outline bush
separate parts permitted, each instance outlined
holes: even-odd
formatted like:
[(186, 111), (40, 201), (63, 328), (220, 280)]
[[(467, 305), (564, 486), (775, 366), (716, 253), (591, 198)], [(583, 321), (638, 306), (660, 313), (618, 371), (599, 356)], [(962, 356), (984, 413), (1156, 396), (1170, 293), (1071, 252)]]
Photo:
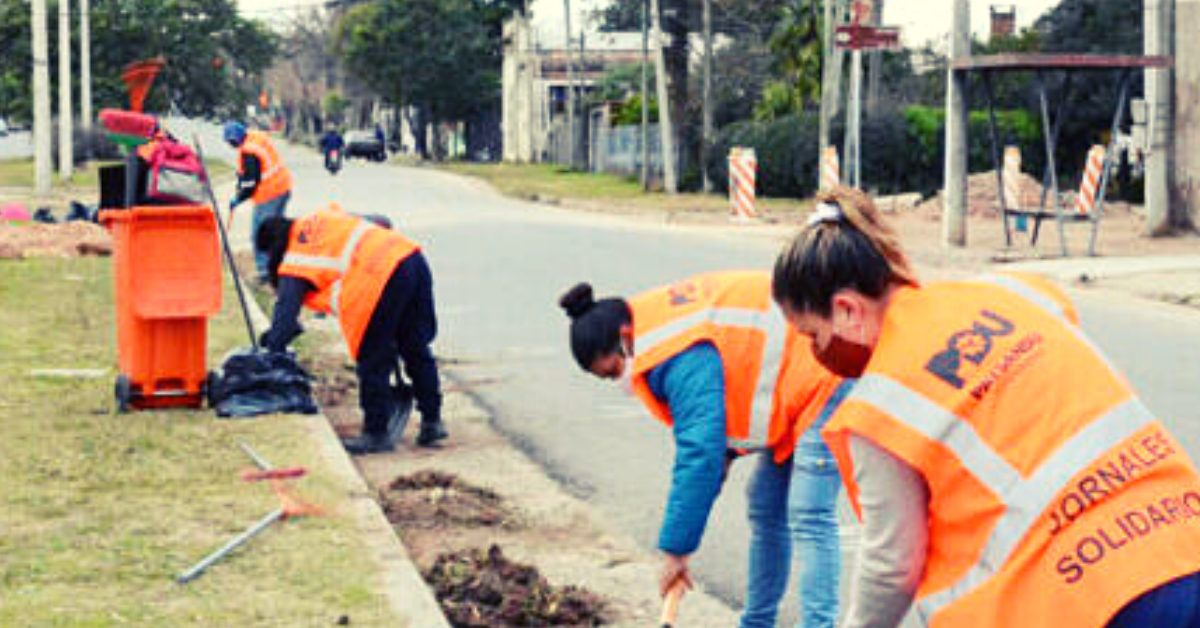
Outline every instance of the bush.
[[(944, 164), (944, 111), (927, 107), (883, 105), (874, 115), (864, 118), (861, 130), (862, 186), (880, 195), (915, 191), (927, 196), (942, 188)], [(709, 176), (721, 190), (727, 192), (729, 150), (736, 145), (755, 149), (759, 167), (757, 184), (758, 192), (762, 196), (806, 197), (815, 193), (818, 179), (818, 147), (819, 115), (814, 112), (804, 112), (768, 121), (742, 121), (723, 128), (708, 149)], [(997, 124), (1002, 146), (1015, 145), (1021, 147), (1024, 171), (1039, 177), (1045, 162), (1040, 119), (1023, 110), (997, 113)], [(972, 172), (992, 170), (993, 165), (987, 112), (973, 112), (970, 118), (971, 145), (969, 155), (969, 166)], [(839, 120), (831, 131), (831, 138), (838, 149), (845, 172), (844, 128)], [(1060, 177), (1068, 177), (1083, 164), (1067, 163), (1060, 167)]]

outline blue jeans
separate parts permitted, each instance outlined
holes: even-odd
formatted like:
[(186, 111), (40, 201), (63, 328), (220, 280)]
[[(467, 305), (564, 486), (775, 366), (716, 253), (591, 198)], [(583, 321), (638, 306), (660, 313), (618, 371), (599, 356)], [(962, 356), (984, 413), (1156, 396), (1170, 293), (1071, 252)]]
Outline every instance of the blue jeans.
[(1127, 605), (1107, 624), (1107, 628), (1200, 628), (1200, 574), (1192, 574), (1167, 583), (1143, 594)]
[(290, 197), (290, 191), (260, 205), (256, 205), (252, 217), (252, 226), (251, 241), (254, 248), (256, 268), (260, 278), (265, 278), (268, 273), (269, 254), (258, 248), (257, 239), (258, 230), (266, 219), (277, 216), (283, 216)]
[(819, 416), (801, 437), (794, 454), (791, 486), (788, 501), (788, 517), (799, 564), (798, 585), (801, 601), (799, 626), (803, 628), (833, 628), (837, 621), (839, 609), (839, 583), (841, 567), (841, 553), (837, 509), (837, 501), (841, 483), (836, 461), (819, 433), (850, 389), (852, 382), (846, 381), (833, 393)]
[(801, 438), (792, 460), (776, 465), (770, 453), (760, 454), (757, 466), (747, 487), (747, 503), (751, 534), (746, 598), (740, 628), (775, 628), (779, 604), (785, 594), (792, 561), (792, 545), (796, 546), (800, 560), (801, 626), (805, 628), (832, 627), (837, 618), (840, 565), (840, 547), (836, 514), (836, 502), (840, 484), (836, 464), (818, 433), (849, 388), (844, 384), (832, 397), (814, 424)]

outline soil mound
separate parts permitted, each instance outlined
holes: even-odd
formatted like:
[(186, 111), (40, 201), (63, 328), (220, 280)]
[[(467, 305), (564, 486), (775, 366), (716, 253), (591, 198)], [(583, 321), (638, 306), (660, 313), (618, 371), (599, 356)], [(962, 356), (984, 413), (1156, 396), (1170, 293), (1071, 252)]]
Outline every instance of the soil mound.
[(486, 551), (475, 549), (441, 555), (425, 575), (451, 624), (458, 628), (489, 628), (570, 626), (574, 627), (599, 626), (607, 622), (608, 606), (602, 598), (584, 589), (572, 586), (552, 587), (535, 567), (515, 563), (504, 557), (500, 548), (494, 544)]
[(436, 528), (454, 526), (480, 527), (517, 526), (516, 518), (504, 505), (500, 496), (487, 489), (471, 485), (452, 475), (426, 469), (408, 476), (402, 476), (393, 481), (381, 496), (385, 513), (391, 523), (408, 527)]
[(91, 222), (75, 221), (59, 224), (29, 223), (11, 223), (0, 221), (0, 259), (19, 259), (35, 257), (60, 257), (65, 258), (87, 256), (108, 256), (112, 254), (113, 245), (111, 235), (102, 227)]

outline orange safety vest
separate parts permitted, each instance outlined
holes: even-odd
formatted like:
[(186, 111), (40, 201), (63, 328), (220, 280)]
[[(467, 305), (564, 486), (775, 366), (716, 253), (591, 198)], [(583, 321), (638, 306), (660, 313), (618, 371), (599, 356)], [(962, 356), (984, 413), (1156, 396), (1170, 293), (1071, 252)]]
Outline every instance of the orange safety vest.
[(669, 407), (651, 392), (648, 382), (648, 372), (699, 342), (710, 342), (722, 359), (726, 405), (726, 435), (729, 448), (744, 451), (772, 450), (780, 463), (791, 456), (797, 438), (818, 415), (840, 380), (818, 364), (812, 354), (808, 339), (790, 328), (771, 299), (770, 276), (764, 272), (722, 272), (702, 275), (671, 286), (652, 290), (631, 299), (635, 353), (631, 372), (634, 391), (655, 417), (669, 426), (673, 423)]
[(260, 180), (251, 199), (256, 205), (262, 205), (290, 191), (292, 187), (292, 178), (290, 172), (283, 164), (275, 148), (266, 133), (259, 131), (249, 131), (240, 147), (237, 170), (239, 175), (243, 174), (242, 158), (246, 154), (254, 155), (259, 161), (261, 168)]
[(396, 232), (381, 228), (369, 221), (344, 212), (335, 203), (330, 209), (296, 220), (290, 232), (288, 246), (278, 274), (308, 280), (316, 287), (305, 296), (304, 306), (337, 317), (351, 356), (356, 359), (363, 336), (382, 293), (397, 266), (420, 248)]
[(1100, 628), (1135, 597), (1177, 577), (1200, 571), (1200, 479), (1183, 449), (1070, 319), (1076, 315), (1063, 294), (1046, 281), (996, 275), (985, 280), (898, 289), (890, 301), (870, 363), (823, 432), (836, 458), (852, 504), (859, 510), (848, 436), (854, 433), (887, 450), (921, 474), (928, 486), (928, 550), (915, 604), (918, 614), (934, 627), (1012, 628), (1017, 626)]

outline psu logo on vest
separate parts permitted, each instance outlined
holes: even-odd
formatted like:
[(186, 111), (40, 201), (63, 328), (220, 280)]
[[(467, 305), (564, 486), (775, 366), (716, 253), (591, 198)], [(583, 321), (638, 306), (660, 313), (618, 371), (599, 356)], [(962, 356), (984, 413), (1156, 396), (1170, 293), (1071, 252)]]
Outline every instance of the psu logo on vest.
[(951, 335), (947, 341), (946, 349), (934, 355), (928, 362), (925, 367), (928, 372), (957, 389), (961, 389), (965, 383), (960, 374), (964, 359), (978, 367), (991, 352), (994, 338), (1009, 335), (1013, 332), (1014, 326), (1010, 321), (989, 310), (981, 310), (979, 320), (975, 321), (971, 327)]

